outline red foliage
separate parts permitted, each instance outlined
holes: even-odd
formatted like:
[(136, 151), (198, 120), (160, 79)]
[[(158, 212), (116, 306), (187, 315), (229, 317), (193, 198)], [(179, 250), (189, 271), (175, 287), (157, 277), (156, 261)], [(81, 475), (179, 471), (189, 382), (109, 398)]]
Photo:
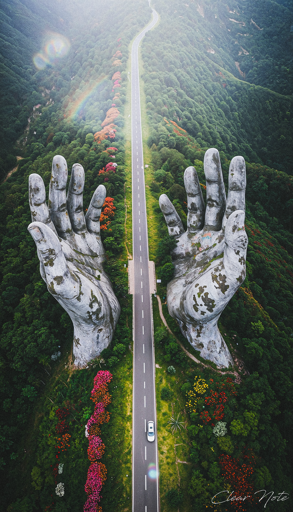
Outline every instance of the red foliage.
[(116, 107), (112, 107), (107, 111), (105, 120), (102, 123), (102, 127), (109, 125), (118, 117), (120, 113), (118, 109)]
[(103, 230), (107, 230), (107, 226), (110, 224), (112, 218), (114, 217), (115, 213), (114, 211), (116, 208), (113, 203), (114, 203), (114, 199), (110, 197), (106, 197), (103, 207), (104, 208), (101, 214), (100, 221), (100, 229)]
[(185, 135), (181, 133), (175, 128), (172, 130), (179, 136), (184, 137)]
[(57, 434), (60, 435), (65, 433), (68, 432), (69, 427), (65, 420), (61, 421), (59, 421), (55, 428)]
[[(228, 400), (226, 392), (233, 396), (237, 395), (234, 383), (230, 377), (228, 377), (225, 382), (220, 383), (218, 382), (215, 383), (217, 387), (218, 391), (211, 390), (210, 396), (205, 396), (205, 408), (211, 408), (200, 413), (200, 417), (205, 425), (212, 421), (211, 425), (214, 426), (214, 421), (221, 421), (224, 417), (224, 405)], [(212, 378), (209, 382), (214, 382)]]
[(66, 408), (58, 408), (55, 413), (59, 421), (65, 420), (69, 414), (69, 410)]
[(117, 50), (115, 54), (113, 56), (114, 58), (118, 58), (122, 56), (122, 52), (119, 50)]
[(113, 80), (121, 80), (121, 72), (119, 71), (117, 71), (113, 74), (112, 79)]
[(55, 485), (57, 484), (57, 480), (58, 470), (59, 463), (56, 463), (54, 466), (53, 470), (53, 474)]
[(251, 449), (248, 449), (246, 453), (242, 452), (242, 464), (239, 458), (234, 458), (229, 455), (222, 455), (219, 457), (219, 461), (224, 479), (230, 485), (234, 492), (235, 497), (248, 497), (243, 501), (231, 500), (231, 506), (240, 511), (246, 510), (245, 503), (253, 503), (257, 500), (253, 495), (254, 489), (251, 481), (251, 477), (254, 471), (255, 461), (254, 455)]
[(109, 138), (114, 139), (115, 137), (116, 132), (116, 128), (115, 124), (111, 123), (110, 125), (106, 126), (100, 131), (95, 133), (94, 136), (94, 137), (98, 144), (102, 143), (101, 142), (109, 137)]
[(183, 132), (186, 133), (187, 133), (186, 130), (185, 130), (179, 126), (176, 122), (172, 121), (170, 121), (173, 125)]
[(224, 403), (227, 401), (227, 397), (224, 391), (219, 393), (217, 391), (213, 391), (212, 389), (211, 396), (207, 397), (205, 397), (205, 401), (206, 405), (210, 406), (211, 405), (215, 405), (218, 403)]

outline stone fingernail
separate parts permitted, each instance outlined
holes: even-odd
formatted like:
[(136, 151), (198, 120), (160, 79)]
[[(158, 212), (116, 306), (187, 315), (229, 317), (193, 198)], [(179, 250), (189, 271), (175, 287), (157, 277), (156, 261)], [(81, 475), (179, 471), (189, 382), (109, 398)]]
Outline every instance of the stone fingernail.
[(173, 205), (169, 199), (165, 194), (162, 194), (159, 199), (159, 204), (161, 209), (163, 213), (167, 215), (173, 213), (175, 209)]
[(40, 241), (43, 237), (43, 236), (40, 230), (37, 226), (34, 226), (30, 227), (29, 225), (28, 230), (33, 238), (35, 242), (36, 242)]

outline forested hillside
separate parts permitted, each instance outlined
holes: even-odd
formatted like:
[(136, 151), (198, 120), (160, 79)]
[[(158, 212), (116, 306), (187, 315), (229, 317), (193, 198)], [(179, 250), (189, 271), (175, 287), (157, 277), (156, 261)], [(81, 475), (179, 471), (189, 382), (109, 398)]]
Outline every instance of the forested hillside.
[[(84, 487), (87, 469), (86, 440), (79, 427), (90, 415), (90, 390), (92, 386), (93, 370), (74, 377), (59, 393), (56, 368), (61, 379), (68, 379), (62, 372), (71, 350), (73, 334), (71, 320), (48, 292), (39, 272), (39, 263), (33, 241), (26, 228), (31, 223), (28, 196), (28, 176), (33, 172), (40, 174), (48, 188), (53, 155), (60, 154), (67, 158), (69, 173), (74, 162), (82, 163), (85, 170), (84, 210), (88, 207), (92, 194), (99, 184), (103, 183), (107, 190), (106, 206), (101, 217), (103, 242), (109, 259), (106, 268), (124, 312), (117, 329), (112, 348), (119, 342), (118, 350), (105, 352), (104, 359), (112, 357), (112, 365), (117, 365), (131, 342), (131, 326), (127, 324), (132, 312), (127, 295), (127, 274), (124, 268), (124, 200), (125, 166), (123, 116), (127, 80), (126, 67), (129, 43), (137, 32), (150, 20), (150, 9), (145, 1), (121, 3), (115, 0), (107, 2), (67, 2), (56, 5), (23, 0), (3, 5), (6, 32), (10, 34), (10, 43), (2, 46), (7, 70), (7, 81), (3, 83), (4, 100), (1, 105), (4, 133), (2, 147), (22, 156), (18, 169), (0, 188), (0, 212), (1, 261), (0, 308), (1, 330), (0, 347), (1, 381), (1, 479), (5, 490), (1, 508), (19, 511), (43, 510), (51, 505), (54, 488), (53, 462), (55, 457), (54, 444), (49, 442), (54, 433), (54, 422), (48, 420), (50, 414), (53, 419), (58, 408), (67, 407), (71, 412), (69, 427), (74, 449), (70, 456), (70, 470), (64, 478), (72, 488), (62, 501), (62, 510), (81, 510), (85, 499)], [(115, 480), (110, 479), (103, 494), (106, 504), (120, 502), (124, 489), (114, 495), (110, 487), (122, 478), (118, 467), (110, 469), (111, 460), (106, 466)], [(66, 55), (50, 59), (52, 52), (64, 38), (69, 41), (69, 50)], [(15, 164), (4, 155), (3, 178)], [(36, 69), (33, 60), (37, 52), (41, 55), (41, 69)], [(124, 374), (128, 373), (128, 358), (122, 361)], [(35, 422), (36, 429), (32, 439), (28, 434)], [(113, 435), (108, 433), (108, 447), (113, 441)], [(118, 450), (124, 449), (122, 433)], [(33, 419), (30, 415), (37, 406), (38, 411)], [(16, 67), (23, 80), (15, 76)], [(26, 25), (26, 15), (31, 21)], [(76, 465), (82, 468), (75, 472)]]
[[(155, 2), (159, 13), (164, 12), (159, 29), (147, 35), (143, 50), (145, 70), (146, 98), (151, 123), (154, 127), (153, 140), (157, 144), (164, 141), (163, 116), (176, 121), (194, 137), (201, 146), (213, 146), (225, 152), (229, 157), (238, 152), (251, 162), (259, 162), (292, 174), (292, 80), (289, 75), (291, 67), (292, 37), (290, 30), (292, 12), (269, 0), (262, 2), (231, 2), (231, 7), (219, 1), (179, 3), (175, 0)], [(266, 65), (265, 53), (269, 50), (268, 40), (273, 29), (277, 39), (273, 61), (277, 67), (281, 58), (286, 65), (289, 72), (271, 70), (268, 77), (262, 70)], [(274, 7), (274, 17), (267, 28), (260, 31), (247, 21), (253, 16), (260, 24), (267, 6)], [(251, 77), (257, 76), (257, 80), (253, 79), (251, 84), (239, 74), (235, 62), (244, 67), (248, 57), (247, 67), (251, 66)], [(279, 32), (288, 36), (280, 51), (278, 46), (280, 39)], [(169, 147), (174, 148), (172, 136), (169, 140)], [(276, 86), (285, 82), (287, 86), (282, 88)], [(230, 20), (235, 15), (237, 23)], [(242, 46), (249, 56), (241, 50)]]
[(37, 86), (33, 76), (36, 71), (31, 57), (40, 50), (43, 36), (46, 30), (64, 31), (64, 22), (56, 10), (58, 2), (38, 2), (34, 0), (24, 2), (19, 0), (13, 0), (9, 2), (2, 1), (0, 5), (1, 28), (0, 41), (0, 66), (1, 88), (0, 110), (1, 114), (0, 145), (0, 181), (16, 164), (16, 149), (14, 145), (18, 137), (22, 135), (27, 125), (32, 108), (39, 96)]
[[(217, 1), (182, 3), (176, 0), (157, 0), (155, 6), (161, 17), (159, 29), (148, 33), (142, 49), (144, 90), (151, 133), (147, 142), (151, 150), (154, 178), (150, 188), (157, 201), (161, 193), (166, 193), (172, 200), (186, 227), (186, 195), (183, 182), (184, 168), (195, 165), (204, 192), (203, 156), (208, 146), (220, 149), (224, 178), (227, 185), (229, 160), (236, 155), (244, 155), (247, 165), (247, 207), (246, 226), (249, 239), (246, 280), (221, 316), (221, 330), (236, 358), (244, 362), (243, 381), (231, 403), (231, 408), (221, 417), (229, 429), (227, 436), (215, 444), (212, 428), (204, 425), (219, 419), (206, 405), (216, 404), (215, 397), (226, 384), (214, 386), (214, 373), (197, 373), (212, 389), (210, 397), (203, 400), (204, 389), (188, 378), (182, 388), (183, 394), (190, 389), (190, 432), (192, 471), (190, 483), (185, 488), (195, 509), (204, 510), (218, 489), (247, 489), (274, 488), (276, 493), (290, 488), (292, 436), (293, 255), (292, 214), (293, 199), (292, 164), (292, 73), (290, 25), (293, 11), (290, 3), (232, 1), (228, 4)], [(159, 216), (160, 238), (156, 263), (157, 273), (165, 287), (173, 275), (170, 251), (173, 246), (158, 206), (155, 214)], [(165, 359), (186, 367), (166, 334), (159, 334), (157, 343), (165, 345)], [(255, 510), (256, 502), (241, 505), (240, 510)], [(206, 407), (206, 417), (198, 414), (198, 404)], [(228, 476), (233, 471), (240, 472), (238, 481)], [(250, 478), (240, 467), (248, 463)], [(281, 505), (280, 510), (291, 510), (288, 502)], [(160, 292), (163, 297), (167, 290), (163, 287)]]

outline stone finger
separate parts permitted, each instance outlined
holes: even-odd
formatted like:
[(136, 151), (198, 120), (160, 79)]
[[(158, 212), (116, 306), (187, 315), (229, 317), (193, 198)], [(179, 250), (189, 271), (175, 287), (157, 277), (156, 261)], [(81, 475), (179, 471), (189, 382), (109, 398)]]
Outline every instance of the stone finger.
[(29, 199), (31, 214), (32, 222), (41, 222), (47, 225), (56, 233), (55, 226), (51, 220), (49, 211), (48, 207), (46, 203), (46, 195), (45, 186), (43, 180), (40, 175), (34, 173), (29, 176)]
[(226, 209), (225, 214), (223, 218), (223, 228), (226, 226), (227, 220), (234, 211), (239, 210), (245, 211), (245, 200), (246, 178), (246, 167), (244, 158), (241, 156), (237, 156), (232, 159), (230, 164), (229, 171), (229, 176), (228, 195)]
[(103, 205), (105, 201), (106, 195), (106, 189), (104, 185), (99, 185), (93, 195), (85, 218), (88, 231), (96, 234), (100, 234), (100, 218)]
[(222, 221), (226, 205), (226, 196), (221, 166), (219, 153), (217, 149), (211, 148), (205, 153), (204, 162), (204, 170), (206, 178), (206, 201), (205, 228), (209, 230), (219, 231), (222, 226)]
[(168, 229), (169, 235), (176, 238), (183, 234), (184, 230), (182, 222), (175, 208), (169, 199), (166, 194), (162, 194), (159, 199), (159, 203), (161, 210), (164, 215), (165, 219)]
[(86, 232), (86, 223), (84, 214), (83, 209), (83, 194), (85, 178), (85, 173), (83, 167), (77, 163), (73, 165), (72, 170), (67, 199), (67, 207), (72, 227), (75, 233), (82, 233)]
[(66, 160), (61, 155), (57, 155), (53, 157), (52, 170), (49, 192), (49, 207), (51, 218), (55, 226), (59, 236), (64, 239), (69, 238), (72, 234), (72, 229), (70, 220), (67, 209), (66, 198), (66, 188), (68, 173)]
[(191, 233), (195, 233), (203, 228), (204, 220), (204, 202), (200, 185), (197, 173), (194, 167), (189, 167), (185, 170), (184, 177), (184, 182), (187, 195), (187, 206), (188, 210), (187, 221), (187, 231)]

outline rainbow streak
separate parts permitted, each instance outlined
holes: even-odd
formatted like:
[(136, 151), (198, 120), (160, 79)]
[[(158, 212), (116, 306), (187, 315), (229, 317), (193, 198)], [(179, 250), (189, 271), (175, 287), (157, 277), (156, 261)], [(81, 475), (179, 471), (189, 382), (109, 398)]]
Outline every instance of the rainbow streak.
[(66, 116), (69, 120), (73, 120), (74, 118), (78, 117), (81, 112), (86, 105), (86, 104), (93, 94), (97, 92), (99, 86), (106, 80), (106, 76), (104, 76), (99, 79), (95, 84), (84, 90), (77, 99), (73, 102), (69, 102), (69, 104), (67, 108)]

